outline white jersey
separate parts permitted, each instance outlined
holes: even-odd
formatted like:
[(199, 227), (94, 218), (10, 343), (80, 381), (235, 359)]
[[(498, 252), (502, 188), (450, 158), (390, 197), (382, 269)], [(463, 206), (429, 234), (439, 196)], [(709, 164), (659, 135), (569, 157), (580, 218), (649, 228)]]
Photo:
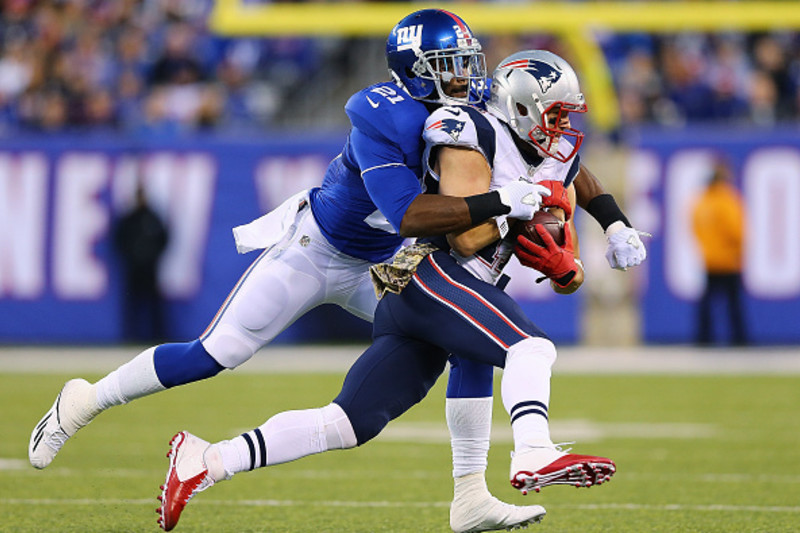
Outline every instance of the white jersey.
[[(437, 146), (453, 146), (469, 148), (478, 151), (484, 156), (492, 171), (490, 191), (520, 179), (535, 182), (550, 180), (562, 181), (565, 187), (571, 183), (579, 169), (579, 159), (577, 155), (565, 164), (549, 157), (530, 156), (521, 152), (514, 143), (511, 130), (503, 123), (487, 112), (466, 106), (441, 107), (430, 115), (426, 122), (423, 135), (426, 145), (423, 161), (426, 173), (438, 183), (439, 177), (431, 167), (432, 149)], [(469, 257), (461, 257), (452, 250), (451, 253), (461, 265), (478, 278), (490, 283), (495, 284), (512, 253), (513, 243), (500, 240)], [(559, 152), (567, 156), (573, 148), (567, 139), (561, 138)]]

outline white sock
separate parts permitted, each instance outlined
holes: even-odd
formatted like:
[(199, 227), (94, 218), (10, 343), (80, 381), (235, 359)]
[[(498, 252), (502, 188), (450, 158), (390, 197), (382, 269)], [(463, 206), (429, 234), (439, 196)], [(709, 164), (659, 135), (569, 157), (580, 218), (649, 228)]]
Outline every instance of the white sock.
[(551, 445), (548, 417), (551, 369), (556, 357), (556, 349), (551, 341), (541, 338), (528, 338), (512, 346), (508, 353), (501, 383), (501, 388), (504, 405), (510, 416), (516, 451), (533, 446)]
[(491, 494), (488, 489), (485, 478), (481, 473), (474, 473), (459, 477), (454, 478), (454, 501), (467, 496), (473, 502), (478, 499), (477, 496), (480, 495), (481, 499), (492, 498)]
[(164, 390), (165, 388), (158, 379), (154, 364), (154, 358), (155, 347), (151, 347), (142, 352), (131, 360), (110, 373), (95, 384), (98, 405), (103, 410), (113, 406), (125, 404), (132, 400)]
[(453, 477), (457, 478), (475, 473), (483, 473), (487, 468), (491, 429), (493, 397), (481, 398), (446, 398), (446, 418), (451, 437), (451, 443), (453, 459)]
[(310, 455), (330, 450), (356, 447), (357, 442), (353, 429), (344, 411), (334, 402), (325, 407), (314, 409), (287, 411), (273, 416), (262, 426), (233, 439), (218, 443), (225, 471), (230, 475), (246, 470), (292, 461)]
[(236, 473), (250, 469), (250, 462), (249, 453), (246, 446), (244, 450), (234, 442), (236, 438), (215, 443), (210, 446), (209, 450), (214, 449), (219, 455), (225, 474), (227, 480)]
[(203, 461), (212, 479), (216, 482), (228, 479), (234, 474), (225, 471), (220, 447), (215, 444), (211, 444), (205, 451), (203, 455)]

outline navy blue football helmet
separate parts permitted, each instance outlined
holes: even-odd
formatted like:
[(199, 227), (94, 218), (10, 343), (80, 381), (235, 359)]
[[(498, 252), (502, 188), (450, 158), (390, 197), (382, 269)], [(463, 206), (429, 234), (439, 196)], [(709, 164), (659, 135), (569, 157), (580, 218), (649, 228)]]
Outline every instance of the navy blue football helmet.
[[(393, 28), (387, 40), (386, 53), (389, 70), (396, 82), (405, 88), (414, 99), (425, 102), (448, 104), (479, 104), (486, 77), (485, 57), (481, 51), (481, 46), (466, 23), (458, 16), (448, 11), (437, 9), (424, 9), (408, 15)], [(448, 96), (445, 92), (445, 86), (455, 78), (466, 80), (468, 84), (466, 95), (462, 97)]]

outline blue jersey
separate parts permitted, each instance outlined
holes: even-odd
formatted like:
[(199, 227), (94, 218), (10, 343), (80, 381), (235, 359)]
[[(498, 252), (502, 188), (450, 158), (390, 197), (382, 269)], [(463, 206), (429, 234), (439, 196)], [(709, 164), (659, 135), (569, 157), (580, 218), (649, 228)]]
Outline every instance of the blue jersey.
[(429, 113), (425, 105), (413, 99), (393, 82), (383, 82), (366, 88), (354, 94), (345, 106), (352, 127), (342, 152), (328, 167), (321, 187), (311, 189), (310, 200), (313, 214), (324, 236), (339, 250), (354, 257), (377, 263), (389, 259), (404, 240), (399, 234), (400, 223), (409, 205), (424, 190), (422, 157), (424, 149), (422, 134), (424, 123)]

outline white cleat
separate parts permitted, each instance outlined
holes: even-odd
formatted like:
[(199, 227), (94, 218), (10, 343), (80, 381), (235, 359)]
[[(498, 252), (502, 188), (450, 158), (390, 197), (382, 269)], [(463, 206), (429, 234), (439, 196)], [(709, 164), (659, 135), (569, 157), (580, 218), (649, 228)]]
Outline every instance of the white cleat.
[(455, 496), (450, 508), (450, 527), (456, 533), (471, 533), (489, 531), (522, 529), (531, 524), (541, 522), (545, 516), (546, 510), (541, 506), (518, 506), (505, 503), (492, 496), (486, 488), (482, 473), (465, 476), (456, 482)]
[(100, 411), (97, 403), (93, 385), (82, 379), (74, 379), (67, 382), (60, 392), (53, 405), (36, 426), (32, 432), (29, 443), (29, 461), (34, 468), (43, 469), (50, 464), (68, 439), (74, 435), (79, 429), (87, 425)]
[(165, 483), (160, 487), (162, 491), (158, 498), (162, 505), (155, 511), (159, 514), (158, 522), (159, 526), (166, 531), (170, 531), (176, 526), (185, 507), (196, 494), (214, 485), (215, 481), (209, 472), (204, 456), (210, 446), (208, 442), (186, 431), (181, 431), (172, 438), (167, 456), (169, 460), (169, 465), (166, 476)]
[(531, 490), (538, 492), (545, 486), (554, 485), (569, 485), (577, 487), (590, 487), (608, 482), (616, 471), (615, 462), (605, 457), (573, 454), (561, 450), (557, 445), (530, 448), (512, 455), (510, 477), (511, 484), (525, 495)]

